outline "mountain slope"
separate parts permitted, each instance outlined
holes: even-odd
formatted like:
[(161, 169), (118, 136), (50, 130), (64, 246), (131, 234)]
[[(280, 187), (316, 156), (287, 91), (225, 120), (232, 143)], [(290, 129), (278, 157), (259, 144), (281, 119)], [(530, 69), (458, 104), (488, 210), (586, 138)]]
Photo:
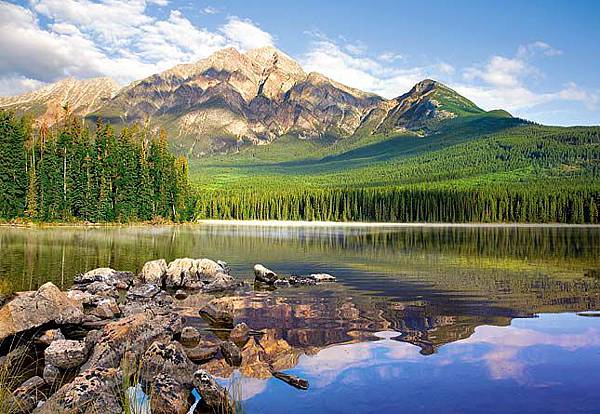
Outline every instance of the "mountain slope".
[(48, 125), (52, 125), (64, 116), (64, 107), (67, 103), (70, 111), (84, 117), (102, 107), (120, 89), (117, 83), (109, 78), (104, 77), (82, 80), (78, 80), (74, 78), (68, 78), (46, 86), (36, 91), (13, 97), (0, 97), (0, 108), (12, 110), (19, 114), (28, 113), (34, 116), (39, 124), (43, 122)]
[(76, 81), (72, 79), (62, 81), (31, 94), (13, 98), (1, 98), (0, 107), (14, 107), (18, 101), (22, 111), (31, 111), (37, 116), (46, 120), (56, 118), (62, 104), (68, 100), (76, 112), (92, 121), (102, 118), (116, 125), (133, 122), (148, 123), (150, 128), (167, 128), (174, 148), (179, 152), (194, 156), (223, 152), (236, 152), (246, 144), (269, 144), (286, 134), (319, 142), (340, 142), (351, 137), (363, 137), (404, 133), (427, 135), (435, 132), (448, 119), (486, 114), (480, 108), (441, 83), (425, 79), (405, 94), (390, 100), (346, 86), (315, 72), (306, 73), (296, 61), (274, 47), (263, 47), (243, 53), (231, 48), (221, 50), (206, 58), (190, 64), (183, 64), (128, 85), (115, 94), (116, 86), (107, 80)]

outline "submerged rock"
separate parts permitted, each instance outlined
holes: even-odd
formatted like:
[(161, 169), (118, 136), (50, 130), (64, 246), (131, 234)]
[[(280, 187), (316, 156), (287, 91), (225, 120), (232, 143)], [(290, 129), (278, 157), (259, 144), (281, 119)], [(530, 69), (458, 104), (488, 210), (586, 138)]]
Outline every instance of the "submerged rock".
[(223, 302), (219, 300), (213, 300), (203, 307), (201, 308), (199, 312), (201, 316), (207, 316), (212, 322), (220, 325), (229, 326), (233, 326), (233, 313), (231, 308), (228, 304)]
[(230, 331), (229, 340), (237, 345), (242, 346), (249, 340), (250, 330), (246, 323), (243, 322), (238, 324)]
[(84, 317), (82, 304), (71, 299), (50, 281), (40, 287), (36, 292), (30, 292), (18, 296), (10, 302), (0, 309), (0, 341), (12, 335), (53, 322), (59, 325), (71, 323), (74, 324), (80, 323)]
[(53, 341), (48, 348), (45, 349), (44, 354), (45, 362), (60, 369), (70, 369), (78, 367), (86, 361), (89, 349), (86, 346), (85, 342), (72, 340), (61, 339)]
[(204, 338), (203, 336), (195, 347), (191, 348), (184, 347), (184, 351), (190, 360), (197, 362), (204, 362), (213, 358), (216, 356), (220, 348), (221, 341), (217, 338)]
[(274, 284), (278, 278), (277, 274), (267, 268), (261, 264), (256, 264), (254, 267), (255, 280), (264, 283), (270, 284)]

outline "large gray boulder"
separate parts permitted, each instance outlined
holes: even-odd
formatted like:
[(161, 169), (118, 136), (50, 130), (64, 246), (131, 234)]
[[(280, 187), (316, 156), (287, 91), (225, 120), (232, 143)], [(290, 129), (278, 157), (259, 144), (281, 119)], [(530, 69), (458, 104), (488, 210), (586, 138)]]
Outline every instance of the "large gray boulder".
[(74, 279), (74, 284), (82, 286), (88, 285), (94, 282), (102, 282), (121, 289), (126, 289), (133, 281), (133, 272), (125, 272), (119, 271), (109, 268), (97, 268), (82, 274), (76, 275)]
[(40, 287), (36, 292), (29, 292), (18, 296), (0, 309), (0, 341), (10, 336), (33, 328), (37, 328), (48, 323), (54, 323), (58, 325), (67, 324), (76, 324), (81, 322), (84, 317), (82, 304), (71, 299), (50, 281)]
[(274, 284), (278, 277), (276, 273), (267, 268), (261, 264), (256, 264), (254, 267), (255, 280), (263, 283), (270, 284)]
[(166, 274), (165, 281), (166, 286), (173, 287), (202, 288), (204, 284), (208, 284), (219, 278), (223, 279), (228, 276), (225, 269), (215, 261), (205, 258), (201, 259), (179, 258), (169, 263)]

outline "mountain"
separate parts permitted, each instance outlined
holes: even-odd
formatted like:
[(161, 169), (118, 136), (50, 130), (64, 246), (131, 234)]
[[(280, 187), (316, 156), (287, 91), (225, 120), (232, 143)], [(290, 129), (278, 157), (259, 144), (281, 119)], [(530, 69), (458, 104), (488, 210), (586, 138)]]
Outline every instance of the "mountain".
[(19, 114), (28, 113), (32, 114), (40, 124), (52, 125), (64, 116), (64, 106), (68, 103), (69, 109), (78, 115), (84, 117), (97, 110), (107, 103), (109, 99), (115, 95), (120, 88), (118, 84), (112, 79), (105, 77), (81, 80), (70, 77), (44, 87), (36, 91), (12, 97), (0, 97), (0, 108), (13, 110)]
[(233, 48), (223, 49), (206, 58), (190, 64), (183, 64), (135, 82), (117, 91), (116, 84), (105, 78), (82, 81), (67, 79), (34, 92), (17, 97), (0, 99), (0, 106), (33, 112), (47, 122), (57, 119), (61, 106), (67, 101), (76, 112), (92, 121), (102, 118), (115, 124), (147, 121), (152, 128), (162, 127), (168, 129), (173, 144), (178, 151), (194, 155), (235, 150), (246, 144), (267, 144), (284, 135), (291, 135), (306, 139), (333, 141), (359, 134), (390, 134), (407, 132), (422, 135), (431, 133), (445, 120), (464, 116), (485, 114), (483, 110), (445, 85), (432, 80), (425, 80), (417, 84), (407, 93), (390, 100), (346, 86), (315, 72), (306, 73), (298, 63), (281, 51), (269, 46), (242, 53)]

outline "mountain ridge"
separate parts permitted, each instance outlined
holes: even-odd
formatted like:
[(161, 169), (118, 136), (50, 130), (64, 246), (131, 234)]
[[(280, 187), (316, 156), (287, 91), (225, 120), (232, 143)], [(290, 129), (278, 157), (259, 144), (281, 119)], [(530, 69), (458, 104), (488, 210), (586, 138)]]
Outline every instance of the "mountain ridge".
[[(242, 53), (233, 48), (221, 49), (208, 57), (192, 63), (182, 64), (134, 82), (122, 88), (105, 78), (80, 81), (68, 78), (34, 92), (11, 98), (0, 98), (0, 107), (26, 112), (36, 108), (35, 115), (39, 122), (51, 123), (60, 119), (59, 107), (67, 101), (74, 112), (92, 121), (102, 118), (116, 124), (135, 122), (145, 122), (155, 129), (163, 126), (170, 131), (175, 148), (190, 155), (202, 155), (213, 152), (225, 152), (238, 149), (245, 144), (266, 145), (279, 137), (290, 134), (306, 139), (334, 138), (340, 139), (360, 133), (389, 134), (408, 132), (426, 135), (435, 129), (439, 123), (451, 118), (486, 113), (470, 101), (439, 82), (428, 79), (421, 81), (406, 93), (392, 99), (388, 99), (344, 85), (317, 72), (306, 73), (295, 60), (271, 45)], [(40, 92), (54, 89), (60, 91), (52, 94)], [(76, 95), (75, 90), (85, 91)]]

